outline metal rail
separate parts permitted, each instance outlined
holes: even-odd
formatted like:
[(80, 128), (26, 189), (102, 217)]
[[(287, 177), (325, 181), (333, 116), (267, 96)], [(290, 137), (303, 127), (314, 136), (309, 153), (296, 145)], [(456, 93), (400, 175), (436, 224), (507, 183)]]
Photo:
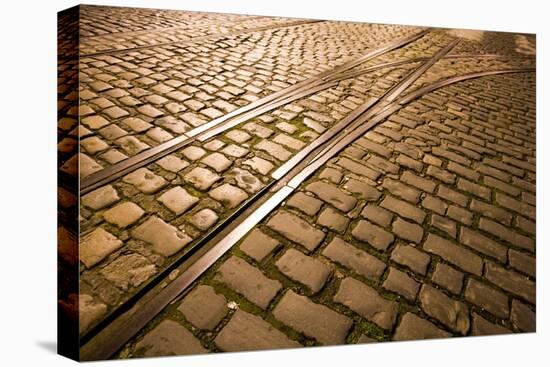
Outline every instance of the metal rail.
[[(195, 245), (194, 249), (210, 249), (190, 265), (182, 262), (176, 263), (165, 272), (173, 271), (175, 265), (184, 272), (164, 288), (159, 285), (163, 279), (156, 278), (155, 285), (151, 285), (150, 291), (114, 319), (94, 335), (87, 339), (81, 350), (82, 360), (91, 360), (110, 357), (148, 322), (188, 288), (194, 281), (248, 232), (256, 224), (287, 197), (302, 182), (318, 168), (350, 142), (363, 134), (367, 125), (369, 129), (381, 120), (376, 113), (383, 111), (387, 114), (389, 105), (396, 104), (400, 108), (399, 101), (395, 102), (396, 97), (415, 81), (430, 67), (452, 49), (456, 45), (456, 41), (445, 47), (411, 73), (376, 101), (370, 100), (353, 112), (351, 118), (342, 120), (332, 132), (327, 132), (317, 139), (322, 143), (316, 145), (316, 149), (308, 149), (306, 154), (302, 154), (300, 159), (294, 161), (292, 167), (287, 166), (282, 176), (274, 173), (273, 178), (260, 192), (251, 198), (235, 213), (222, 222), (217, 228)], [(374, 116), (375, 122), (369, 121), (365, 126), (364, 119)], [(192, 256), (192, 251), (187, 251), (187, 257)]]
[(339, 74), (376, 57), (415, 41), (428, 33), (429, 28), (417, 33), (388, 43), (371, 51), (356, 59), (345, 63), (330, 70), (326, 71), (267, 96), (191, 130), (175, 138), (115, 164), (82, 179), (80, 187), (80, 194), (85, 194), (118, 178), (136, 169), (144, 166), (197, 140), (203, 141), (232, 127), (280, 106), (334, 85), (333, 78)]

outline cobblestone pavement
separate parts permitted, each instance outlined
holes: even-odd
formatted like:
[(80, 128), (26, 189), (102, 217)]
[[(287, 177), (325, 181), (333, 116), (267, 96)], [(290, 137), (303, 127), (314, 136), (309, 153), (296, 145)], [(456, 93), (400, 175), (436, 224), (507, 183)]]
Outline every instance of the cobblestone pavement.
[[(174, 354), (187, 354), (524, 332), (535, 331), (535, 74), (527, 72), (482, 77), (446, 86), (407, 104), (325, 164), (204, 274), (184, 297), (165, 309), (116, 355), (120, 358)], [(225, 114), (362, 55), (390, 41), (421, 31), (415, 27), (167, 11), (83, 6), (81, 10), (80, 62), (60, 58), (60, 170), (69, 176), (83, 178), (147, 150)], [(352, 77), (242, 123), (206, 141), (197, 141), (80, 197), (80, 291), (81, 333), (87, 331), (167, 267), (216, 225), (268, 184), (272, 172), (370, 98), (380, 97), (419, 65), (415, 58), (430, 57), (458, 36), (462, 42), (405, 90), (404, 94), (447, 77), (492, 70), (534, 67), (534, 36), (458, 30), (433, 30), (419, 40), (354, 67)], [(363, 73), (368, 67), (404, 60), (411, 62)], [(77, 210), (73, 194), (64, 191), (67, 207)], [(79, 94), (64, 94), (78, 78)], [(75, 130), (78, 115), (82, 124)], [(80, 159), (80, 171), (73, 165)]]

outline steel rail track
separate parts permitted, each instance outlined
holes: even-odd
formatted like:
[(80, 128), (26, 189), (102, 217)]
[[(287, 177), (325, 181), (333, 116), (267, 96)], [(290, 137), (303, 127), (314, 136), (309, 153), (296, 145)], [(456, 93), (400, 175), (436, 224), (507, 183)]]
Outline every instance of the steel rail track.
[[(331, 130), (322, 135), (316, 141), (321, 141), (313, 149), (309, 147), (303, 148), (307, 153), (273, 173), (271, 181), (257, 194), (252, 197), (235, 212), (227, 218), (205, 237), (198, 242), (194, 248), (207, 251), (189, 266), (187, 262), (175, 262), (166, 272), (173, 271), (176, 266), (184, 272), (167, 285), (159, 287), (160, 277), (144, 296), (111, 320), (104, 320), (105, 324), (97, 327), (96, 333), (85, 340), (81, 350), (82, 360), (91, 360), (110, 357), (166, 306), (182, 295), (195, 280), (236, 243), (254, 226), (286, 198), (308, 177), (323, 164), (347, 145), (359, 137), (387, 116), (389, 111), (394, 112), (389, 106), (395, 105), (400, 108), (400, 101), (395, 99), (429, 68), (453, 48), (459, 41), (454, 41), (439, 51), (430, 59), (426, 61), (393, 87), (377, 100), (369, 100)], [(193, 252), (188, 250), (186, 258), (193, 257)], [(238, 217), (244, 217), (239, 223)]]
[(138, 168), (142, 167), (191, 143), (196, 140), (203, 141), (230, 128), (282, 105), (329, 87), (335, 82), (330, 79), (354, 67), (383, 54), (413, 42), (427, 34), (430, 30), (426, 29), (413, 35), (389, 42), (377, 48), (354, 60), (349, 61), (330, 70), (323, 72), (289, 87), (269, 95), (220, 117), (189, 131), (184, 133), (177, 137), (124, 160), (88, 176), (81, 180), (80, 189), (80, 194), (85, 194), (122, 176)]
[[(535, 68), (521, 68), (517, 69), (505, 69), (473, 73), (447, 78), (420, 88), (386, 105), (365, 124), (357, 126), (350, 132), (348, 128), (331, 147), (320, 152), (314, 152), (314, 157), (307, 161), (305, 168), (298, 166), (286, 174), (287, 180), (282, 179), (272, 181), (256, 195), (260, 197), (253, 206), (251, 200), (241, 207), (238, 215), (244, 217), (239, 222), (233, 221), (232, 226), (225, 227), (217, 234), (212, 234), (210, 241), (215, 244), (209, 248), (190, 265), (183, 264), (178, 267), (184, 272), (158, 292), (148, 295), (130, 309), (123, 319), (118, 318), (98, 335), (99, 339), (92, 339), (81, 348), (81, 356), (83, 360), (91, 360), (110, 357), (149, 321), (167, 306), (185, 295), (192, 283), (239, 241), (257, 224), (288, 197), (296, 188), (320, 167), (352, 142), (363, 135), (369, 130), (407, 104), (429, 93), (446, 86), (460, 82), (488, 76), (517, 73), (534, 72)], [(128, 333), (125, 328), (129, 320), (142, 326), (135, 326), (133, 331)], [(111, 344), (117, 344), (118, 347), (112, 347), (108, 350), (102, 348), (101, 341)], [(364, 105), (357, 108), (364, 112), (369, 109)], [(367, 105), (373, 106), (373, 101), (367, 101)], [(266, 192), (272, 193), (269, 198), (265, 197)], [(125, 341), (120, 341), (121, 336)], [(355, 114), (360, 115), (362, 111)]]
[[(423, 36), (428, 31), (423, 31), (409, 39), (409, 37), (393, 42), (373, 51), (370, 52), (357, 60), (353, 60), (337, 68), (337, 70), (347, 70), (348, 67), (352, 67), (365, 60), (370, 59), (381, 53), (385, 52), (401, 45)], [(145, 293), (150, 289), (152, 282), (150, 282), (127, 300), (124, 305), (116, 309), (83, 337), (83, 341), (86, 341), (99, 330), (105, 326), (113, 316), (120, 313), (131, 304), (137, 301)], [(223, 222), (207, 234), (199, 241), (194, 245), (190, 246), (186, 252), (181, 254), (171, 265), (159, 273), (155, 278), (164, 278), (169, 272), (174, 265), (182, 261), (204, 242), (208, 240), (212, 235), (220, 231), (220, 226), (225, 225)], [(285, 98), (284, 94), (274, 102), (278, 104), (287, 104), (289, 98), (300, 98), (305, 94), (311, 93), (308, 81), (306, 79), (303, 86), (296, 85), (295, 90), (298, 94)], [(236, 212), (232, 214), (231, 218), (236, 216), (250, 204), (246, 202)], [(330, 70), (320, 74), (322, 76), (330, 76), (333, 70)], [(326, 88), (326, 82), (315, 87), (320, 90)], [(319, 80), (313, 80), (314, 83), (319, 83)], [(264, 188), (261, 192), (265, 192), (268, 188)], [(271, 97), (277, 97), (275, 92)], [(260, 195), (256, 194), (255, 199)], [(268, 184), (269, 187), (273, 182)], [(330, 84), (335, 82), (327, 82)]]

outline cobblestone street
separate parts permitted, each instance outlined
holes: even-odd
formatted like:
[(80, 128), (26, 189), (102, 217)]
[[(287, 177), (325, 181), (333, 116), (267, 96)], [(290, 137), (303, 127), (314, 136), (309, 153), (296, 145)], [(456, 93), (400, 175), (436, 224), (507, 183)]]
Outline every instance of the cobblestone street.
[[(63, 179), (80, 181), (79, 192), (59, 186), (59, 249), (63, 263), (80, 266), (79, 292), (62, 295), (63, 308), (79, 307), (80, 336), (91, 339), (129, 304), (157, 293), (160, 300), (181, 278), (191, 281), (153, 314), (109, 357), (118, 358), (257, 350), (528, 332), (535, 332), (536, 176), (535, 36), (530, 35), (375, 24), (161, 10), (80, 6), (79, 16), (60, 13), (58, 113), (59, 172)], [(79, 258), (63, 250), (79, 239)], [(216, 243), (231, 243), (213, 259)], [(79, 42), (69, 36), (74, 26), (80, 27)], [(202, 258), (207, 266), (190, 278)], [(73, 43), (78, 42), (78, 56), (71, 52)], [(78, 215), (78, 224), (66, 219)]]

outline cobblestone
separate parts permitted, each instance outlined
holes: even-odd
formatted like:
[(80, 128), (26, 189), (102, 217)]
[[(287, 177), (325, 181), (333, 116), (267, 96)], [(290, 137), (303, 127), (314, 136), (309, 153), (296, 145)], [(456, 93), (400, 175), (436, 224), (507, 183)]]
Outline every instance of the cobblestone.
[(429, 315), (433, 317), (450, 328), (464, 335), (468, 332), (470, 325), (470, 318), (466, 305), (460, 302), (452, 300), (440, 291), (428, 285), (424, 284), (421, 289), (419, 296), (422, 309)]
[(393, 234), (387, 232), (381, 228), (366, 221), (361, 220), (356, 225), (352, 232), (353, 237), (357, 238), (358, 240), (363, 241), (368, 243), (372, 246), (382, 251), (386, 250), (389, 246), (394, 240)]
[(416, 281), (407, 275), (403, 272), (396, 269), (391, 266), (387, 277), (382, 286), (387, 290), (395, 292), (405, 297), (410, 301), (414, 301), (419, 290), (420, 286)]
[(265, 309), (281, 288), (280, 282), (267, 277), (259, 270), (240, 258), (233, 256), (223, 263), (218, 270), (217, 280), (226, 284), (237, 292), (242, 294), (253, 303), (259, 307)]
[(275, 264), (278, 269), (288, 277), (307, 286), (314, 293), (318, 292), (324, 285), (330, 273), (330, 269), (320, 261), (304, 254), (299, 251), (293, 249), (289, 249), (279, 259)]
[(189, 194), (185, 189), (179, 186), (177, 186), (162, 194), (158, 199), (160, 202), (177, 215), (179, 215), (185, 212), (198, 202), (200, 200), (194, 196)]
[(394, 198), (390, 196), (386, 196), (380, 205), (380, 206), (389, 210), (401, 216), (414, 221), (420, 224), (423, 222), (426, 215), (423, 211), (414, 206), (410, 204)]
[(289, 339), (289, 338), (259, 317), (248, 313), (238, 309), (229, 322), (220, 332), (214, 341), (221, 350), (229, 352), (234, 351), (248, 351), (299, 347), (300, 344)]
[(322, 254), (334, 261), (341, 264), (345, 267), (350, 269), (363, 276), (373, 279), (378, 279), (382, 274), (386, 267), (386, 266), (382, 261), (366, 252), (361, 250), (337, 237), (335, 237), (323, 251)]
[(514, 299), (512, 301), (511, 314), (510, 318), (512, 323), (518, 328), (523, 331), (528, 332), (536, 332), (536, 316), (534, 312), (525, 304), (519, 301)]
[(132, 231), (132, 236), (138, 239), (152, 244), (155, 251), (165, 256), (170, 256), (176, 253), (192, 240), (189, 236), (163, 221), (163, 220), (157, 217), (151, 217), (146, 221)]
[(420, 243), (424, 233), (423, 228), (419, 226), (403, 220), (398, 217), (393, 223), (392, 229), (395, 234), (399, 237), (403, 239), (417, 243)]
[(494, 315), (501, 318), (506, 319), (509, 314), (508, 298), (505, 294), (494, 289), (484, 284), (473, 279), (469, 279), (466, 286), (465, 294), (465, 298), (469, 301), (479, 306)]
[(334, 301), (343, 304), (367, 319), (385, 329), (391, 329), (395, 321), (397, 313), (397, 307), (396, 303), (387, 300), (383, 298), (372, 288), (359, 281), (352, 278), (343, 279), (337, 292), (334, 297)]
[(431, 233), (430, 232), (423, 246), (424, 250), (440, 256), (445, 260), (461, 268), (470, 273), (481, 276), (483, 266), (483, 262), (481, 258), (473, 253), (458, 246), (451, 242)]
[(535, 303), (536, 293), (535, 284), (526, 277), (512, 271), (504, 269), (504, 268), (487, 261), (484, 275), (489, 281), (507, 291), (515, 294), (523, 298), (532, 303)]
[(156, 192), (167, 185), (166, 180), (145, 168), (141, 168), (123, 177), (124, 182), (134, 185), (138, 189), (143, 192), (147, 194), (151, 194)]
[(310, 191), (316, 195), (321, 199), (326, 202), (332, 205), (336, 208), (344, 212), (350, 211), (355, 205), (357, 201), (354, 197), (346, 194), (337, 188), (329, 184), (322, 182), (316, 182), (306, 186), (306, 190)]
[(82, 197), (82, 203), (86, 206), (91, 208), (95, 210), (99, 210), (104, 208), (116, 202), (120, 199), (116, 190), (110, 185), (106, 185), (87, 194)]
[(285, 211), (281, 211), (271, 218), (267, 224), (270, 228), (286, 237), (288, 239), (304, 246), (307, 250), (312, 251), (321, 243), (325, 236), (323, 232), (313, 227), (307, 222), (295, 215)]
[(206, 330), (213, 330), (227, 314), (228, 310), (226, 305), (227, 301), (224, 296), (217, 294), (212, 287), (201, 285), (193, 290), (190, 294), (185, 297), (178, 308), (183, 314), (188, 321), (192, 323), (195, 327)]
[(329, 345), (340, 344), (344, 343), (348, 332), (352, 325), (352, 321), (348, 317), (341, 315), (325, 306), (316, 304), (305, 297), (297, 294), (291, 290), (288, 290), (273, 311), (274, 317), (296, 330), (306, 335), (315, 339), (322, 344)]
[(476, 336), (489, 335), (495, 335), (511, 333), (511, 331), (499, 325), (492, 323), (476, 313), (472, 313), (472, 329), (471, 334)]
[(123, 246), (123, 243), (116, 237), (102, 228), (100, 227), (90, 233), (82, 237), (82, 242), (80, 246), (80, 259), (86, 267), (90, 268), (100, 262), (110, 254)]
[(349, 223), (349, 219), (345, 217), (336, 211), (330, 208), (325, 208), (318, 217), (317, 222), (320, 225), (328, 228), (337, 232), (343, 233), (346, 229)]
[(131, 202), (125, 202), (114, 207), (106, 211), (103, 215), (105, 220), (110, 223), (114, 224), (121, 228), (125, 228), (139, 220), (143, 216), (144, 212), (139, 206)]
[(203, 354), (208, 351), (201, 345), (200, 341), (193, 336), (186, 328), (171, 320), (165, 320), (150, 332), (140, 341), (136, 345), (136, 350), (143, 350), (143, 356), (174, 355)]
[[(241, 351), (317, 344), (333, 344), (531, 331), (535, 329), (535, 197), (536, 193), (534, 73), (516, 73), (472, 79), (444, 87), (405, 104), (316, 170), (296, 191), (198, 279), (180, 304), (165, 309), (120, 351), (119, 357), (213, 351)], [(419, 31), (414, 27), (322, 21), (292, 25), (293, 19), (204, 13), (81, 6), (80, 61), (74, 65), (64, 58), (59, 65), (61, 83), (74, 79), (79, 93), (68, 93), (68, 84), (59, 88), (59, 166), (64, 175), (85, 177), (161, 144), (228, 113), (359, 56), (391, 40)], [(81, 248), (84, 237), (101, 228), (116, 245), (102, 252), (88, 266), (81, 256), (82, 327), (89, 328), (142, 287), (150, 279), (171, 265), (192, 241), (200, 241), (221, 219), (229, 218), (242, 203), (270, 183), (269, 174), (369, 99), (379, 97), (417, 66), (413, 63), (364, 73), (251, 118), (204, 142), (198, 139), (80, 198)], [(481, 71), (535, 66), (532, 58), (519, 57), (511, 35), (487, 33), (479, 40), (465, 38), (452, 52), (458, 54), (501, 54), (506, 57), (443, 59), (411, 85), (411, 91), (446, 77)], [(417, 57), (428, 57), (458, 35), (444, 31), (430, 32), (418, 40), (351, 70)], [(73, 210), (79, 201), (61, 193), (60, 211)]]
[(323, 203), (317, 199), (307, 195), (302, 192), (297, 192), (299, 193), (294, 194), (287, 203), (288, 206), (295, 208), (301, 211), (310, 216), (314, 216), (320, 209)]
[(447, 332), (440, 329), (430, 322), (419, 317), (412, 313), (408, 312), (403, 316), (399, 325), (396, 330), (393, 340), (403, 341), (404, 340), (416, 340), (423, 339), (444, 338), (452, 335)]

